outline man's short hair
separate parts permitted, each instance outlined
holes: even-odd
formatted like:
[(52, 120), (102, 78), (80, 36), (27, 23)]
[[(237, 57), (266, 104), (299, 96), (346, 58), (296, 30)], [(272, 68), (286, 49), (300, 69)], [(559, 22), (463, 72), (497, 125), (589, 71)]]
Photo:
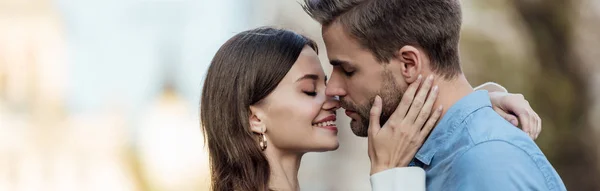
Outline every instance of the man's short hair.
[(379, 62), (386, 62), (395, 57), (398, 50), (404, 46), (410, 45), (422, 48), (429, 57), (433, 71), (446, 77), (451, 78), (461, 73), (460, 62), (458, 52), (458, 44), (462, 19), (459, 0), (305, 0), (304, 9), (312, 18), (321, 23), (322, 27), (327, 27), (336, 22), (340, 23), (346, 33), (358, 41), (361, 46), (371, 51)]

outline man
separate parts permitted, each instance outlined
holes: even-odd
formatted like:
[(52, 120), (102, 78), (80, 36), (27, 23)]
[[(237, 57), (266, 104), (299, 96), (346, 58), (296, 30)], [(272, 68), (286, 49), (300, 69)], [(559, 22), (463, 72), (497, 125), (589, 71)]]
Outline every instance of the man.
[[(330, 62), (334, 68), (327, 86), (326, 94), (330, 96), (339, 96), (347, 115), (352, 118), (351, 129), (356, 135), (364, 137), (371, 133), (369, 127), (369, 112), (376, 95), (380, 97), (383, 103), (381, 110), (381, 124), (385, 123), (394, 112), (408, 86), (418, 80), (418, 76), (435, 76), (434, 82), (438, 87), (439, 96), (433, 107), (443, 106), (442, 117), (423, 145), (416, 154), (411, 164), (423, 168), (426, 173), (428, 190), (566, 190), (560, 177), (534, 142), (524, 133), (498, 115), (491, 106), (489, 94), (485, 91), (474, 91), (461, 70), (458, 48), (462, 16), (459, 0), (307, 0), (304, 8), (308, 14), (322, 24), (322, 33)], [(393, 183), (404, 180), (406, 170), (415, 168), (396, 168), (390, 170), (378, 169), (371, 178), (372, 184)], [(526, 127), (532, 124), (521, 124)]]

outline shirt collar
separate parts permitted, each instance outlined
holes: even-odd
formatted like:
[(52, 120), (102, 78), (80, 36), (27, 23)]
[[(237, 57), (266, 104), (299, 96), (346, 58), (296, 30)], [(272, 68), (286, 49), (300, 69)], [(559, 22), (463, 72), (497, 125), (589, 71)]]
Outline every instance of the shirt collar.
[(478, 90), (462, 98), (449, 108), (449, 109), (430, 134), (429, 137), (422, 146), (415, 156), (419, 161), (426, 165), (430, 165), (433, 158), (438, 149), (447, 141), (464, 120), (469, 115), (479, 109), (485, 107), (492, 107), (487, 90)]

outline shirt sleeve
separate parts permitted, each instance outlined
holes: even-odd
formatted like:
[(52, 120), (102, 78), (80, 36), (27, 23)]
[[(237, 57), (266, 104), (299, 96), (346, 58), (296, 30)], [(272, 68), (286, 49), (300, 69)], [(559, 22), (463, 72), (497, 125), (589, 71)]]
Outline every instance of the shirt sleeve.
[(538, 157), (544, 157), (543, 155), (535, 156), (531, 156), (523, 150), (505, 141), (489, 141), (476, 145), (468, 150), (454, 162), (448, 181), (453, 181), (453, 187), (448, 190), (463, 190), (467, 191), (484, 190), (498, 191), (513, 190), (561, 190), (560, 187), (553, 186), (552, 182), (548, 182), (550, 174), (545, 174), (541, 169), (542, 165), (538, 166), (536, 162), (546, 161)]
[(372, 191), (425, 191), (425, 172), (422, 168), (416, 167), (403, 167), (397, 168), (390, 169), (374, 174), (370, 178)]
[(508, 91), (506, 88), (499, 84), (494, 82), (487, 82), (483, 84), (474, 88), (476, 90), (486, 90), (490, 92), (501, 92), (508, 93)]

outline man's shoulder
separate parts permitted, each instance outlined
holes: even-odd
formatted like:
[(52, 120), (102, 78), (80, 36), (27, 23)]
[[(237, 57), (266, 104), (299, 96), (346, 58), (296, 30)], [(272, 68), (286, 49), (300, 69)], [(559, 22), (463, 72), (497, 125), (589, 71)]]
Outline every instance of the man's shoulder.
[(474, 190), (525, 190), (529, 188), (537, 188), (537, 190), (564, 190), (564, 185), (554, 169), (535, 142), (520, 129), (514, 126), (500, 116), (491, 107), (483, 107), (472, 113), (460, 123), (461, 130), (455, 133), (451, 142), (444, 149), (452, 149), (451, 159), (445, 164), (451, 167), (445, 182), (456, 182), (457, 190), (470, 190), (460, 186), (473, 186)]
[[(464, 144), (463, 148), (459, 154), (468, 157), (472, 155), (464, 155), (464, 153), (475, 153), (474, 155), (493, 157), (499, 157), (503, 158), (510, 156), (511, 160), (515, 160), (519, 157), (523, 160), (531, 160), (537, 158), (546, 158), (541, 150), (533, 140), (525, 133), (520, 128), (516, 127), (501, 117), (491, 108), (482, 108), (471, 115), (463, 122), (464, 128), (458, 140)], [(501, 150), (505, 155), (499, 155)]]
[(455, 132), (449, 132), (450, 138), (442, 145), (440, 145), (440, 151), (439, 156), (450, 157), (454, 158), (476, 147), (483, 147), (493, 149), (497, 145), (516, 152), (524, 152), (530, 155), (541, 155), (542, 153), (540, 149), (524, 132), (501, 117), (490, 107), (483, 107), (469, 114), (464, 120), (457, 124), (457, 128), (452, 128)]
[[(520, 147), (519, 146), (505, 140), (487, 140), (470, 146), (462, 152), (458, 154), (454, 161), (455, 164), (459, 164), (461, 163), (476, 167), (480, 164), (483, 168), (489, 163), (505, 162), (506, 161), (521, 161), (521, 164), (526, 164), (529, 162), (533, 162), (533, 156), (535, 153), (528, 152), (527, 150)], [(510, 166), (510, 162), (508, 163)]]
[(506, 190), (522, 190), (526, 187), (533, 188), (537, 188), (534, 190), (564, 190), (564, 184), (559, 176), (542, 152), (538, 150), (529, 150), (507, 141), (503, 140), (488, 140), (472, 146), (467, 149), (456, 157), (451, 164), (450, 177), (457, 181), (463, 181), (464, 185), (468, 185), (481, 183), (480, 188), (491, 185), (500, 186), (496, 189), (506, 187)]
[[(490, 141), (503, 141), (514, 146), (516, 148), (540, 150), (537, 146), (525, 132), (510, 123), (500, 116), (490, 107), (486, 107), (478, 110), (465, 119), (463, 123), (464, 127), (463, 136), (467, 136), (471, 141), (472, 145), (478, 145)], [(529, 147), (534, 146), (534, 149)]]

